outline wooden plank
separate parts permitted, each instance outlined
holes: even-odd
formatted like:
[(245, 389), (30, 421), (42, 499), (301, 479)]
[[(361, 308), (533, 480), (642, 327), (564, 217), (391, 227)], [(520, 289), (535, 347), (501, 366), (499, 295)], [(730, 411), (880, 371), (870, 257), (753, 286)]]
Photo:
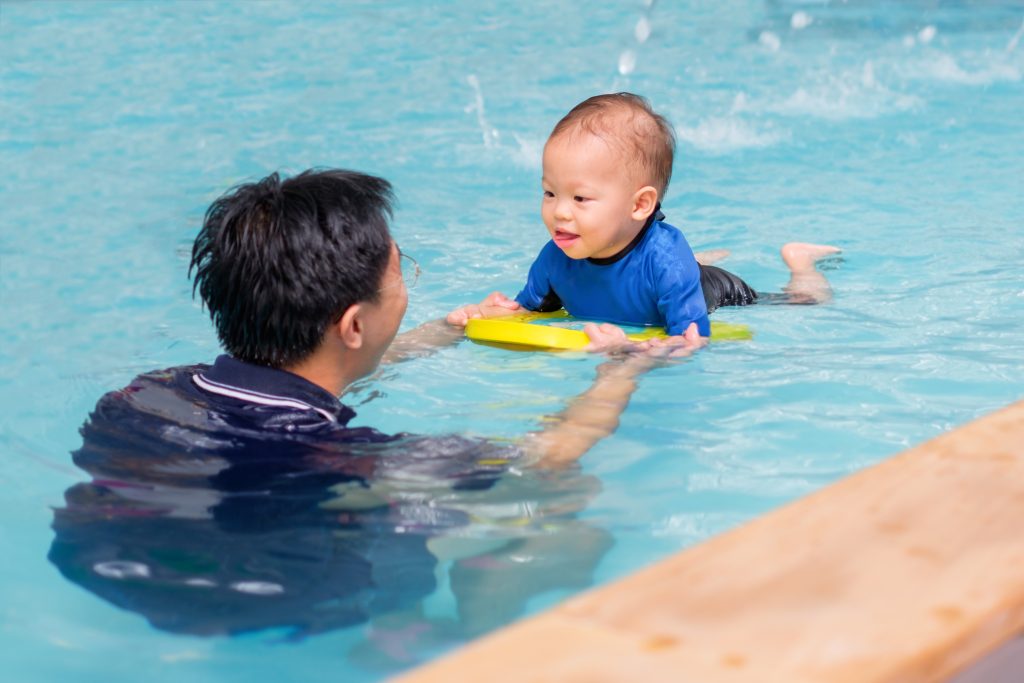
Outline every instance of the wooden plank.
[(1024, 402), (1020, 402), (944, 435), (614, 583), (569, 600), (553, 610), (504, 629), (399, 679), (404, 683), (483, 681), (494, 683), (642, 681), (873, 683), (941, 682), (1024, 629)]

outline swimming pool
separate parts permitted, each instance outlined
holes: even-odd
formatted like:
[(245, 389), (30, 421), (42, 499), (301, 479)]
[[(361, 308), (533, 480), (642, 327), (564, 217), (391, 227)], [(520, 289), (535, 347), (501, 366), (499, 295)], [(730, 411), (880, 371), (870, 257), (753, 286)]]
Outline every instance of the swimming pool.
[[(605, 582), (1020, 397), (1024, 378), (1023, 192), (1024, 10), (1013, 2), (861, 2), (603, 3), (479, 2), (428, 8), (418, 3), (47, 3), (5, 3), (0, 10), (0, 151), (6, 175), (0, 190), (0, 280), (7, 314), (2, 321), (3, 481), (5, 671), (20, 679), (130, 680), (144, 670), (154, 680), (374, 679), (451, 647), (464, 637), (555, 602), (589, 583)], [(554, 487), (551, 535), (514, 517), (470, 527), (469, 535), (524, 539), (523, 545), (438, 571), (442, 586), (423, 605), (424, 622), (462, 625), (435, 637), (408, 621), (360, 625), (288, 643), (277, 630), (232, 638), (173, 636), (65, 581), (47, 560), (54, 508), (84, 475), (69, 464), (81, 424), (99, 396), (145, 370), (213, 358), (218, 345), (185, 277), (188, 250), (206, 205), (227, 186), (274, 170), (333, 164), (378, 173), (394, 181), (400, 200), (395, 235), (426, 271), (411, 296), (408, 327), (497, 289), (513, 294), (546, 236), (538, 218), (540, 146), (553, 123), (579, 99), (611, 88), (644, 93), (676, 126), (681, 145), (665, 210), (696, 248), (729, 247), (728, 265), (761, 289), (777, 289), (786, 279), (776, 248), (792, 238), (838, 244), (846, 255), (829, 274), (838, 295), (831, 306), (719, 311), (715, 318), (752, 326), (754, 342), (721, 345), (645, 377), (617, 433), (584, 457), (582, 473)], [(420, 433), (523, 434), (589, 384), (597, 358), (511, 353), (464, 343), (432, 357), (389, 369), (351, 396), (362, 424)], [(452, 592), (470, 594), (459, 623)], [(559, 555), (543, 539), (577, 542)]]

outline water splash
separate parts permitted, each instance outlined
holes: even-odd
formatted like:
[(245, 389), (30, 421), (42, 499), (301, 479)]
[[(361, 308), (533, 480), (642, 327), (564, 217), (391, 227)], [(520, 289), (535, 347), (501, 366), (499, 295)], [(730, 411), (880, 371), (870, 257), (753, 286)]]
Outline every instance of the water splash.
[(531, 139), (517, 134), (512, 134), (518, 146), (510, 152), (511, 158), (516, 165), (523, 168), (534, 170), (539, 170), (541, 167), (543, 144), (542, 140)]
[(1021, 40), (1024, 35), (1024, 22), (1023, 20), (1021, 26), (1008, 43), (1005, 50), (1008, 54), (1014, 52)]
[(498, 130), (490, 125), (486, 119), (484, 99), (479, 81), (476, 75), (472, 74), (467, 77), (467, 81), (474, 91), (474, 101), (463, 110), (467, 113), (476, 113), (477, 121), (482, 133), (484, 147), (490, 149), (496, 147), (500, 141), (500, 134)]
[(759, 103), (750, 109), (791, 116), (810, 116), (832, 120), (861, 119), (873, 118), (891, 112), (912, 110), (924, 104), (919, 97), (891, 90), (879, 79), (874, 62), (867, 60), (858, 68), (851, 68), (837, 73), (823, 72), (812, 81), (801, 85), (784, 100)]
[(677, 126), (678, 138), (703, 151), (713, 154), (725, 154), (745, 149), (762, 148), (772, 146), (788, 138), (788, 133), (771, 130), (761, 130), (739, 118), (731, 116), (723, 118), (712, 118), (703, 120), (695, 127)]
[(861, 80), (862, 85), (866, 88), (873, 88), (877, 86), (877, 82), (875, 78), (873, 63), (870, 60), (865, 62), (862, 69)]
[(1015, 64), (998, 61), (993, 61), (980, 65), (976, 68), (966, 68), (952, 56), (947, 54), (942, 54), (932, 57), (925, 62), (912, 66), (908, 70), (908, 76), (969, 85), (986, 86), (999, 81), (1010, 82), (1019, 81), (1022, 77), (1021, 71)]
[(760, 44), (771, 52), (777, 52), (781, 46), (781, 40), (778, 35), (770, 31), (762, 31), (758, 38), (759, 45)]

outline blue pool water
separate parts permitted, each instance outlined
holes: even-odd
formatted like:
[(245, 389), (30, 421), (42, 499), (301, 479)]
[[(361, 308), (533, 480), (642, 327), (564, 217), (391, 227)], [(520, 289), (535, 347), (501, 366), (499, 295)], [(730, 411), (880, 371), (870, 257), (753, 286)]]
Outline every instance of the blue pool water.
[[(1024, 82), (1024, 7), (1018, 2), (610, 2), (3, 2), (0, 6), (0, 284), (5, 313), (0, 324), (2, 572), (2, 664), (10, 680), (152, 681), (376, 680), (586, 587), (606, 582), (1005, 404), (1024, 394)], [(232, 638), (173, 635), (69, 582), (48, 561), (54, 508), (64, 505), (64, 491), (87, 477), (70, 463), (80, 426), (99, 396), (149, 369), (213, 359), (218, 343), (186, 280), (188, 252), (206, 205), (229, 185), (276, 170), (295, 171), (314, 165), (350, 167), (387, 176), (400, 196), (394, 234), (425, 270), (404, 323), (408, 328), (497, 289), (513, 295), (546, 236), (539, 218), (539, 154), (547, 132), (564, 111), (588, 95), (620, 88), (645, 94), (677, 127), (679, 150), (665, 211), (696, 248), (728, 247), (727, 266), (764, 291), (785, 284), (778, 246), (793, 239), (837, 244), (845, 255), (828, 273), (837, 295), (823, 307), (761, 307), (717, 312), (716, 319), (747, 324), (757, 332), (752, 342), (723, 344), (645, 376), (616, 434), (585, 455), (580, 473), (499, 493), (502, 501), (459, 501), (479, 519), (458, 531), (479, 555), (436, 567), (438, 587), (417, 609), (294, 641), (275, 629)], [(360, 411), (358, 421), (389, 431), (516, 437), (589, 385), (599, 359), (576, 355), (520, 354), (464, 343), (432, 357), (390, 368), (346, 398)]]

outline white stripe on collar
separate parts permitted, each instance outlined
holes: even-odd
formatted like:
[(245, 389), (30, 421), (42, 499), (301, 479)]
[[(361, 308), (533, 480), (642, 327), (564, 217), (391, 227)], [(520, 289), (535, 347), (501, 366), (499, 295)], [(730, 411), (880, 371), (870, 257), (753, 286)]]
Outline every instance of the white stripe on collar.
[(198, 373), (192, 376), (193, 382), (200, 388), (208, 392), (262, 405), (303, 409), (316, 411), (331, 422), (337, 422), (336, 417), (327, 411), (296, 399), (266, 394), (219, 383), (212, 381)]

